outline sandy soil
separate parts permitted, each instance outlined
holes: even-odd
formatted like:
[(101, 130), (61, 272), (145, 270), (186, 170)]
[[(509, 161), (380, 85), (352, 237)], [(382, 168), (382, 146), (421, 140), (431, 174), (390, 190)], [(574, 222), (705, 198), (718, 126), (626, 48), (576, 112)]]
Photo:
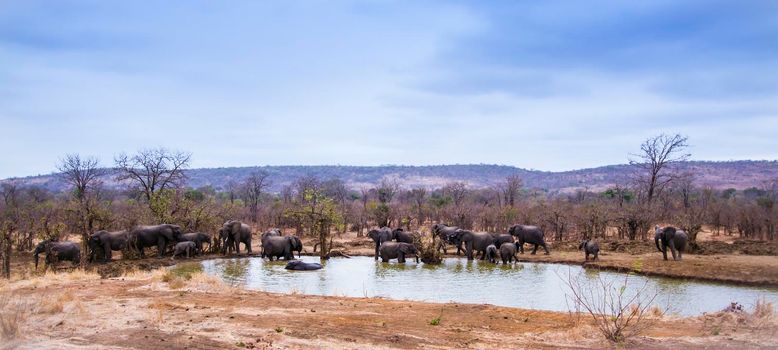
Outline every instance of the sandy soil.
[[(12, 336), (0, 334), (0, 349), (28, 349), (47, 348), (162, 349), (175, 348), (214, 349), (237, 348), (261, 349), (456, 348), (571, 348), (580, 349), (612, 347), (597, 331), (588, 315), (575, 316), (563, 313), (467, 304), (440, 304), (365, 298), (324, 297), (289, 294), (275, 294), (237, 289), (225, 285), (216, 278), (198, 274), (188, 281), (170, 277), (158, 267), (176, 263), (168, 259), (118, 260), (105, 264), (92, 264), (84, 270), (51, 272), (45, 275), (32, 271), (31, 255), (23, 253), (16, 256), (13, 265), (13, 282), (0, 281), (0, 332), (8, 324), (17, 323), (19, 330)], [(712, 280), (749, 284), (778, 285), (778, 257), (736, 254), (686, 255), (683, 261), (663, 261), (660, 253), (651, 250), (650, 242), (604, 244), (600, 261), (584, 263), (586, 267), (630, 271), (643, 274)], [(645, 334), (617, 347), (655, 349), (740, 348), (778, 348), (778, 323), (775, 318), (750, 316), (746, 313), (721, 312), (692, 318), (657, 318)], [(521, 255), (521, 260), (573, 264), (583, 264), (583, 254), (574, 250), (574, 244), (552, 245), (552, 255)], [(335, 240), (335, 248), (351, 255), (373, 255), (372, 241), (349, 234)], [(736, 242), (716, 239), (718, 243), (734, 247)], [(440, 319), (439, 325), (431, 325), (436, 318)], [(307, 251), (311, 253), (311, 244), (306, 244)], [(211, 255), (196, 259), (220, 257)], [(750, 242), (737, 247), (750, 247)], [(260, 251), (256, 242), (253, 251)]]
[[(8, 283), (0, 286), (3, 318), (19, 314), (19, 335), (14, 339), (5, 339), (0, 349), (29, 349), (46, 348), (69, 349), (167, 349), (171, 348), (214, 349), (244, 348), (255, 349), (324, 349), (399, 348), (403, 349), (486, 348), (563, 348), (578, 349), (601, 348), (608, 344), (592, 325), (587, 315), (577, 317), (562, 313), (478, 305), (425, 303), (367, 298), (353, 298), (274, 294), (236, 289), (223, 285), (218, 279), (198, 274), (188, 281), (166, 279), (163, 271), (130, 274), (122, 278), (100, 279), (99, 275), (80, 272), (62, 273)], [(746, 314), (721, 313), (692, 318), (658, 318), (645, 334), (618, 347), (651, 349), (766, 348), (777, 346), (778, 324), (773, 320), (754, 321)], [(430, 323), (436, 318), (440, 319), (438, 326)]]

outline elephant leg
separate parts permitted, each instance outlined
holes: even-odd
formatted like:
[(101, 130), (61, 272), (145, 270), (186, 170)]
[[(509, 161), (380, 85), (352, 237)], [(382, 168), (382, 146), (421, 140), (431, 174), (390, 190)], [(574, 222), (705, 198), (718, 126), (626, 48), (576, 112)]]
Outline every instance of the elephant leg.
[(668, 260), (667, 257), (667, 246), (663, 245), (662, 249), (663, 257), (663, 258), (665, 261)]
[(139, 254), (141, 258), (145, 258), (144, 248), (142, 245), (137, 249), (139, 250)]
[(671, 239), (669, 243), (670, 248), (673, 258), (674, 261), (677, 260), (677, 255), (675, 246), (673, 240)]
[(549, 255), (550, 253), (548, 249), (546, 244), (544, 243), (541, 244), (545, 252), (545, 255)]
[(520, 254), (524, 254), (524, 248), (523, 250), (524, 243), (523, 241), (519, 241), (518, 248), (519, 246), (519, 252)]
[(106, 244), (104, 248), (104, 262), (108, 262), (112, 260), (112, 250), (110, 245), (108, 244)]
[(164, 237), (163, 239), (161, 236), (158, 240), (157, 246), (158, 248), (158, 257), (162, 257), (165, 251), (166, 246)]
[(535, 255), (539, 245), (538, 244), (534, 244), (534, 247), (531, 253), (531, 255)]
[(471, 242), (467, 242), (466, 245), (466, 251), (467, 259), (470, 260), (474, 260), (473, 251), (473, 243)]
[(405, 263), (405, 258), (404, 253), (400, 253), (398, 257), (398, 263)]
[(252, 241), (248, 240), (245, 242), (247, 253), (249, 256), (252, 253), (251, 242)]
[(375, 245), (375, 249), (374, 260), (378, 260), (378, 255), (380, 243), (378, 242), (376, 242)]

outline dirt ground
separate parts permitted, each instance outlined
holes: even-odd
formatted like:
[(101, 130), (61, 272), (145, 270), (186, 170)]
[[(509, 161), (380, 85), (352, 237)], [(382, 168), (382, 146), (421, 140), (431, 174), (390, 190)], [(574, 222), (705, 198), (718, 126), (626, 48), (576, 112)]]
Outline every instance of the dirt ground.
[[(610, 347), (585, 314), (579, 317), (564, 313), (468, 304), (441, 304), (366, 298), (322, 297), (293, 294), (276, 294), (237, 289), (224, 285), (219, 279), (197, 273), (188, 280), (168, 276), (162, 269), (152, 272), (136, 272), (117, 278), (101, 279), (99, 275), (80, 271), (47, 275), (0, 285), (0, 301), (3, 323), (14, 317), (18, 332), (15, 336), (0, 343), (1, 349), (32, 349), (45, 348), (68, 349), (303, 349), (418, 349), (468, 348), (475, 349), (507, 348), (526, 349), (586, 349)], [(714, 348), (718, 349), (769, 348), (777, 346), (778, 324), (773, 317), (756, 318), (746, 313), (723, 312), (692, 318), (652, 318), (653, 325), (643, 334), (613, 348), (669, 349), (673, 348), (694, 349)]]
[[(15, 323), (19, 330), (3, 340), (0, 333), (0, 349), (24, 349), (47, 348), (161, 349), (178, 348), (205, 349), (246, 348), (250, 349), (473, 348), (573, 348), (578, 349), (601, 348), (609, 344), (598, 332), (588, 315), (576, 316), (564, 313), (468, 304), (441, 304), (366, 298), (325, 297), (294, 294), (276, 294), (232, 288), (213, 277), (197, 274), (190, 281), (172, 277), (161, 267), (175, 264), (170, 258), (149, 258), (141, 260), (122, 260), (116, 254), (112, 263), (88, 265), (84, 270), (50, 272), (46, 275), (33, 271), (30, 253), (15, 255), (12, 282), (0, 281), (0, 329), (5, 335), (8, 324)], [(707, 239), (701, 243), (726, 244), (725, 254), (686, 254), (683, 261), (664, 261), (650, 242), (602, 243), (601, 261), (585, 263), (585, 267), (629, 271), (642, 274), (721, 281), (732, 283), (778, 286), (778, 257), (771, 255), (748, 255), (734, 239)], [(659, 317), (643, 335), (610, 347), (657, 349), (684, 348), (778, 348), (778, 323), (775, 317), (755, 317), (746, 313), (721, 312), (690, 318)], [(552, 255), (520, 255), (522, 261), (584, 264), (582, 255), (572, 243), (551, 245)], [(351, 233), (335, 239), (335, 248), (349, 255), (373, 255), (371, 240)], [(312, 254), (311, 242), (306, 242), (306, 252)], [(216, 258), (220, 255), (207, 255), (195, 259)], [(258, 242), (253, 246), (254, 254), (259, 251)]]

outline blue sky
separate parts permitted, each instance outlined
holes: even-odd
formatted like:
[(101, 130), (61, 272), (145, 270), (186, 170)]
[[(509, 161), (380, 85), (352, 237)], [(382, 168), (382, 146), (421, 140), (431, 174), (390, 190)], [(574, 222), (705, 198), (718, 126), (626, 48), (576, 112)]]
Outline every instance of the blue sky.
[(625, 162), (645, 138), (663, 132), (688, 134), (694, 160), (778, 159), (778, 1), (405, 1), (280, 1), (276, 2), (242, 1), (0, 1), (0, 150), (0, 178), (48, 173), (66, 152), (98, 156), (104, 165), (112, 165), (114, 154), (159, 146), (193, 152), (193, 167), (301, 164), (338, 164), (342, 165), (496, 163), (545, 170), (565, 170)]

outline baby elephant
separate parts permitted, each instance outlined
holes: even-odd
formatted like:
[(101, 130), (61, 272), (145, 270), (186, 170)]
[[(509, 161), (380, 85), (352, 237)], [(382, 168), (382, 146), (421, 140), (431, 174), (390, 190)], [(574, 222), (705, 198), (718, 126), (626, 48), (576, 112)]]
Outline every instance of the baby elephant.
[(588, 240), (583, 240), (579, 246), (579, 250), (583, 250), (585, 254), (585, 261), (589, 261), (589, 255), (593, 255), (592, 261), (598, 260), (598, 254), (600, 249), (598, 242), (587, 239)]
[(498, 262), (496, 260), (498, 251), (496, 246), (493, 244), (491, 244), (486, 247), (486, 260), (487, 260), (491, 263), (492, 263), (496, 264)]
[(171, 260), (174, 260), (177, 255), (181, 255), (185, 253), (187, 259), (191, 255), (193, 256), (196, 251), (197, 247), (196, 243), (191, 241), (183, 241), (185, 242), (180, 242), (175, 245), (173, 256), (172, 255)]
[(302, 261), (298, 260), (294, 260), (289, 262), (288, 262), (285, 268), (285, 269), (290, 270), (299, 270), (297, 271), (306, 270), (317, 270), (322, 268), (322, 265), (318, 263), (309, 263)]
[(510, 242), (505, 242), (500, 247), (500, 254), (503, 264), (513, 263), (514, 261), (518, 261), (518, 258), (516, 257), (517, 251), (516, 243)]

